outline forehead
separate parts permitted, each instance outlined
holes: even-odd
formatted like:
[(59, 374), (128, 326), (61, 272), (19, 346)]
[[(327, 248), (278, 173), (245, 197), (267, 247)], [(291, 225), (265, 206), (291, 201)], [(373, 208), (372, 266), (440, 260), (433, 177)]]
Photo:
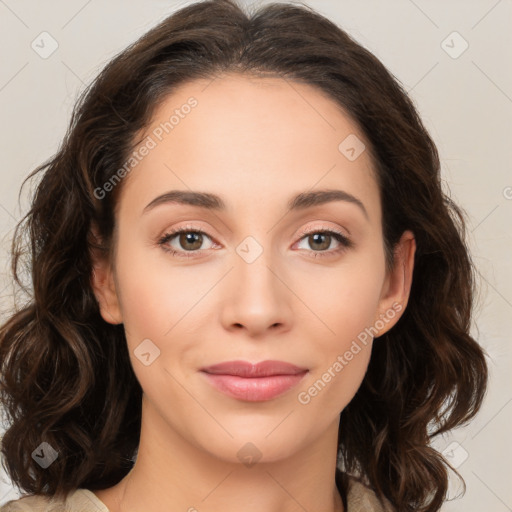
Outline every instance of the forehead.
[(272, 77), (263, 78), (237, 74), (230, 74), (210, 79), (197, 80), (183, 84), (166, 97), (154, 111), (151, 123), (140, 136), (141, 144), (150, 147), (128, 177), (123, 195), (147, 204), (155, 194), (176, 188), (209, 191), (238, 202), (243, 205), (250, 201), (274, 200), (283, 202), (294, 192), (315, 188), (343, 188), (372, 202), (378, 201), (378, 192), (367, 143), (359, 127), (338, 104), (317, 88), (310, 85)]

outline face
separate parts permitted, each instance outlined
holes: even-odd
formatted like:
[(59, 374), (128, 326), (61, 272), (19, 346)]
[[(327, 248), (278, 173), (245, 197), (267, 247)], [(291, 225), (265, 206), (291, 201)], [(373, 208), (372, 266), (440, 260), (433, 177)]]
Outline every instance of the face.
[[(151, 125), (142, 136), (137, 165), (124, 177), (116, 215), (116, 249), (114, 262), (96, 262), (94, 286), (104, 320), (124, 324), (133, 368), (144, 392), (145, 410), (167, 430), (217, 458), (236, 461), (238, 451), (249, 442), (256, 446), (264, 462), (280, 459), (315, 442), (327, 433), (337, 431), (340, 413), (354, 396), (367, 370), (373, 338), (392, 328), (405, 307), (410, 285), (414, 240), (406, 232), (397, 250), (395, 271), (386, 272), (379, 191), (364, 135), (333, 101), (311, 86), (278, 79), (228, 75), (209, 81), (194, 81), (173, 92), (157, 109)], [(224, 362), (241, 360), (251, 363), (271, 360), (289, 363), (303, 370), (294, 376), (275, 376), (248, 379), (207, 374), (201, 369)], [(188, 192), (188, 197), (164, 194), (175, 191)], [(209, 195), (204, 200), (192, 195), (197, 192)]]

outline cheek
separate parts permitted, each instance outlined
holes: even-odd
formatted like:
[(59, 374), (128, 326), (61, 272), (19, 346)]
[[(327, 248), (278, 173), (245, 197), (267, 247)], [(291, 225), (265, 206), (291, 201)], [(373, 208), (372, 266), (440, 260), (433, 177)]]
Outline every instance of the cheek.
[(310, 377), (301, 388), (297, 397), (300, 404), (320, 410), (331, 410), (333, 415), (339, 413), (351, 400), (362, 382), (371, 356), (372, 340), (372, 328), (378, 318), (378, 306), (385, 273), (384, 264), (378, 259), (362, 255), (357, 259), (328, 273), (318, 274), (304, 282), (300, 292), (316, 317), (304, 322), (303, 328), (306, 339), (314, 343), (315, 364)]
[(120, 283), (118, 293), (121, 300), (121, 307), (128, 348), (134, 371), (142, 387), (148, 392), (153, 390), (160, 394), (163, 388), (174, 396), (173, 400), (187, 402), (174, 378), (182, 383), (191, 376), (182, 368), (193, 368), (197, 363), (197, 341), (211, 325), (204, 317), (211, 312), (212, 296), (208, 293), (213, 284), (218, 278), (212, 275), (213, 269), (203, 268), (199, 270), (197, 266), (179, 266), (169, 261), (170, 257), (162, 250), (160, 255), (157, 248), (150, 251), (140, 245), (127, 243), (119, 246), (116, 272)]
[(179, 324), (186, 315), (193, 314), (191, 310), (205, 294), (209, 286), (206, 286), (209, 281), (201, 278), (193, 267), (178, 266), (170, 261), (171, 256), (160, 249), (150, 249), (126, 242), (124, 246), (119, 246), (117, 265), (117, 274), (120, 285), (119, 294), (125, 328), (128, 336), (159, 339), (171, 337), (175, 327), (179, 329)]
[[(359, 286), (351, 292), (347, 289), (341, 290), (337, 296), (334, 292), (324, 310), (323, 318), (330, 331), (322, 330), (323, 335), (315, 334), (311, 329), (307, 338), (315, 343), (314, 351), (315, 355), (314, 365), (311, 369), (311, 374), (297, 394), (297, 401), (306, 407), (308, 414), (318, 415), (322, 422), (332, 421), (345, 407), (351, 400), (357, 391), (365, 375), (371, 355), (372, 339), (370, 328), (374, 321), (376, 297), (372, 287)], [(337, 307), (332, 307), (333, 296), (337, 297)]]
[(351, 255), (337, 267), (327, 268), (320, 268), (301, 272), (301, 278), (296, 280), (294, 290), (313, 313), (309, 325), (322, 329), (326, 347), (331, 349), (342, 349), (345, 343), (375, 322), (385, 276), (385, 269), (383, 259), (373, 257), (367, 254), (360, 253)]

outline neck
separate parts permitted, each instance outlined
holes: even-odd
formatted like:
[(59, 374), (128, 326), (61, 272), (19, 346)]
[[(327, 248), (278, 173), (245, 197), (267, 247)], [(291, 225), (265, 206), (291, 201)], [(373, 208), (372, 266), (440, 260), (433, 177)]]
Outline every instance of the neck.
[[(247, 512), (295, 512), (299, 510), (320, 510), (328, 512), (343, 512), (343, 504), (335, 482), (338, 427), (339, 416), (321, 438), (289, 455), (273, 460), (265, 457), (265, 448), (258, 450), (258, 443), (231, 440), (233, 457), (222, 459), (208, 451), (209, 441), (205, 440), (207, 446), (199, 446), (190, 442), (169, 426), (152, 407), (147, 406), (143, 416), (140, 441), (137, 459), (133, 468), (115, 487), (95, 493), (112, 512), (133, 512), (143, 510), (158, 512), (178, 510), (193, 512), (207, 510), (229, 512), (237, 512), (242, 508)], [(218, 432), (210, 434), (210, 443), (214, 443)], [(147, 429), (151, 424), (151, 434)]]

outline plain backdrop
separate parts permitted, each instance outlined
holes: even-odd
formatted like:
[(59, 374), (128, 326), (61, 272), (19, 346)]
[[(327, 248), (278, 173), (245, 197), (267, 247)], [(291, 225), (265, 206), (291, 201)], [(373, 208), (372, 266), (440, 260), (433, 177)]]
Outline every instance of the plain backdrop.
[[(444, 182), (451, 195), (467, 212), (471, 250), (480, 274), (479, 293), (473, 332), (490, 356), (490, 387), (482, 410), (472, 423), (434, 441), (434, 446), (445, 453), (466, 480), (467, 490), (463, 497), (446, 503), (442, 511), (491, 512), (512, 511), (512, 449), (509, 436), (512, 423), (511, 348), (512, 286), (511, 240), (512, 200), (512, 34), (512, 2), (508, 0), (443, 1), (439, 0), (305, 0), (308, 4), (346, 30), (376, 55), (403, 85), (415, 103), (440, 152)], [(8, 272), (8, 251), (14, 226), (27, 209), (26, 192), (18, 204), (18, 194), (23, 177), (55, 152), (65, 132), (73, 105), (79, 93), (113, 56), (165, 17), (191, 1), (121, 0), (0, 0), (0, 141), (1, 146), (0, 195), (1, 276), (0, 287), (2, 321), (13, 303), (13, 290)], [(0, 505), (21, 495), (2, 471), (0, 485)], [(457, 479), (451, 478), (450, 496), (455, 497), (462, 491)]]

